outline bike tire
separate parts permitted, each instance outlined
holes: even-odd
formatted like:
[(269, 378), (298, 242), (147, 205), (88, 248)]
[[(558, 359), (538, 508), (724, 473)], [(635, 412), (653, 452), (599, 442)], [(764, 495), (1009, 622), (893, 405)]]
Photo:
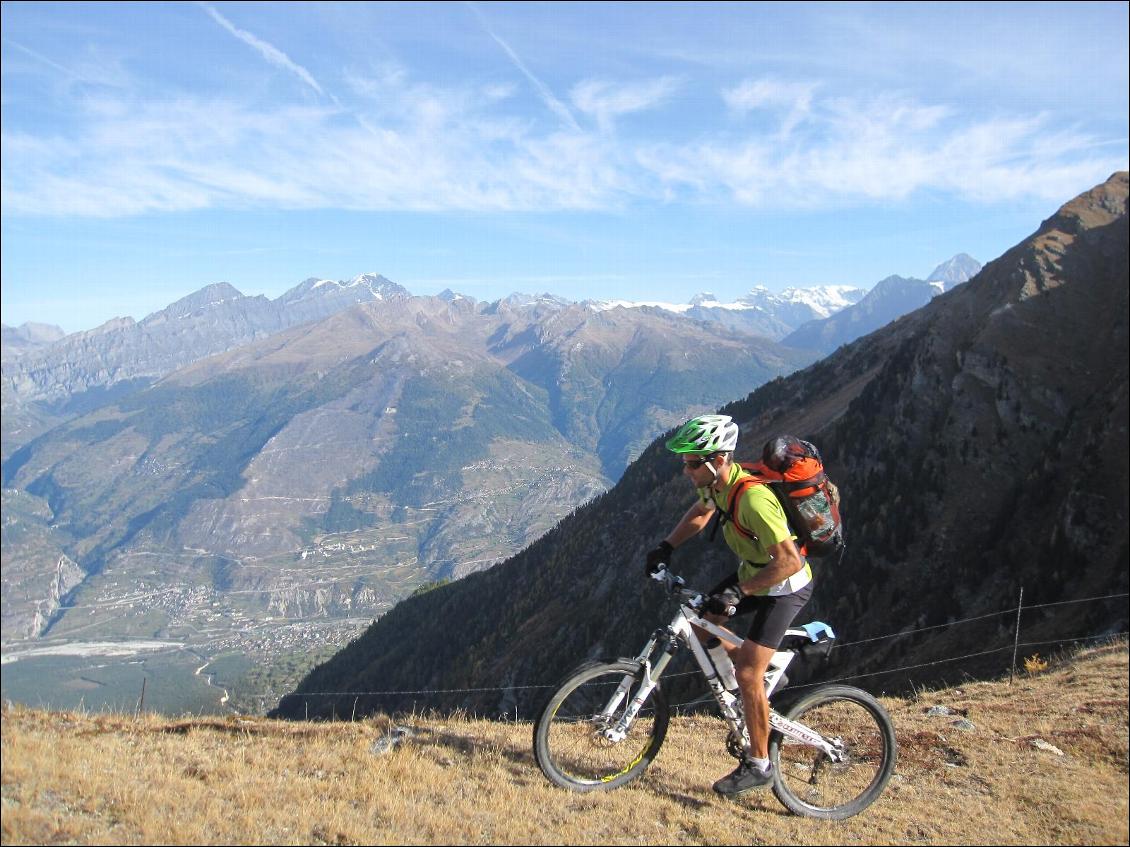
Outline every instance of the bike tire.
[[(600, 731), (616, 723), (635, 694), (645, 671), (638, 661), (624, 659), (620, 661), (589, 663), (573, 671), (551, 696), (540, 711), (533, 728), (535, 758), (543, 774), (557, 786), (580, 792), (601, 791), (620, 787), (641, 776), (659, 751), (668, 730), (670, 708), (658, 684), (652, 691), (624, 739), (618, 742), (608, 741)], [(625, 676), (632, 677), (631, 687), (609, 718), (599, 714)]]
[(893, 773), (897, 758), (897, 744), (892, 721), (883, 706), (867, 692), (850, 686), (828, 685), (801, 696), (782, 714), (829, 739), (837, 739), (843, 746), (844, 761), (835, 762), (821, 749), (804, 744), (775, 731), (770, 735), (769, 754), (777, 775), (773, 784), (774, 795), (791, 811), (802, 816), (832, 820), (840, 820), (859, 814), (879, 797)]

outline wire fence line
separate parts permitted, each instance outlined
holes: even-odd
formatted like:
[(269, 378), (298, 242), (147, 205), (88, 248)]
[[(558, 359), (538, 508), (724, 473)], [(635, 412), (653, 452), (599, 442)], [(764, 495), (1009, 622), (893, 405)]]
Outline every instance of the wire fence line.
[[(886, 675), (899, 672), (924, 668), (1008, 651), (1013, 649), (1014, 645), (1005, 646), (958, 656), (891, 669), (864, 673), (802, 685), (795, 686), (797, 689), (858, 679), (875, 676)], [(1121, 632), (1061, 639), (1050, 641), (1022, 643), (1018, 646), (1024, 647), (1045, 646), (1051, 644), (1061, 644), (1126, 637), (1130, 632)]]
[[(1026, 648), (1128, 637), (1130, 632), (1124, 631), (1056, 639), (1049, 641), (1019, 643), (1018, 639), (1011, 644), (982, 651), (910, 665), (863, 673), (811, 683), (792, 685), (788, 688), (793, 691), (811, 687), (903, 672), (1000, 653), (1011, 650), (1015, 653), (1018, 647)], [(559, 682), (549, 683), (440, 689), (292, 692), (281, 696), (280, 702), (288, 698), (313, 697), (392, 697), (500, 692), (556, 688)], [(1130, 594), (1124, 592), (1102, 596), (1030, 605), (1019, 604), (1009, 609), (926, 627), (835, 645), (836, 650), (887, 639), (913, 636), (923, 632), (970, 623), (1001, 615), (1071, 604), (1127, 598)], [(666, 678), (701, 675), (701, 670), (697, 669), (667, 674)], [(706, 702), (711, 698), (707, 696), (680, 704), (672, 704), (673, 708)], [(1019, 636), (1019, 614), (1016, 632)]]
[[(856, 680), (868, 677), (885, 675), (999, 653), (1012, 649), (1012, 644), (1006, 646), (949, 658), (891, 669), (859, 674), (797, 685), (790, 685), (788, 691), (793, 692), (814, 687)], [(1090, 641), (1098, 641), (1130, 636), (1130, 630), (1117, 633), (1089, 636), (1071, 639), (1062, 639), (1044, 642), (1032, 642), (1021, 644), (1020, 647), (1033, 647)], [(680, 709), (713, 702), (713, 695), (708, 693), (693, 700), (670, 704), (672, 709)], [(687, 673), (700, 673), (696, 671)]]
[(961, 623), (967, 623), (1007, 614), (1069, 604), (1121, 598), (1127, 598), (1130, 594), (1126, 593), (1117, 594), (1040, 604), (1020, 605), (990, 613), (947, 623), (907, 630), (896, 633), (869, 638), (835, 645), (840, 649), (861, 644), (894, 638), (912, 635), (931, 630), (945, 628)]

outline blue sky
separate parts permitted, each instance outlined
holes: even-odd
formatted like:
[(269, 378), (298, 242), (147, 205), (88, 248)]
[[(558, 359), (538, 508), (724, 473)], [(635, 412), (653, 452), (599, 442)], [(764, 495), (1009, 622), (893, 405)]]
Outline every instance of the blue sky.
[(958, 251), (988, 262), (1035, 230), (1058, 206), (1128, 165), (1128, 6), (1124, 2), (1059, 4), (543, 3), (2, 3), (2, 322), (45, 321), (75, 332), (124, 314), (139, 318), (209, 283), (227, 281), (247, 294), (278, 295), (308, 277), (341, 279), (376, 271), (422, 295), (451, 288), (480, 299), (547, 291), (569, 297), (686, 300), (702, 290), (733, 300), (752, 286), (869, 285), (890, 274), (923, 276)]

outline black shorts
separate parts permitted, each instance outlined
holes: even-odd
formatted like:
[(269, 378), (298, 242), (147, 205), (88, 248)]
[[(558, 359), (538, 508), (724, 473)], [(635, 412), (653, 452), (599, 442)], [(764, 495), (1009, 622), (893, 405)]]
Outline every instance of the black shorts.
[[(813, 582), (810, 581), (805, 587), (791, 594), (775, 596), (760, 596), (746, 595), (739, 603), (735, 617), (750, 613), (754, 616), (746, 637), (761, 645), (776, 650), (782, 641), (786, 631), (810, 598), (813, 590)], [(738, 581), (736, 573), (718, 584), (709, 594), (717, 594), (729, 587), (737, 587)]]

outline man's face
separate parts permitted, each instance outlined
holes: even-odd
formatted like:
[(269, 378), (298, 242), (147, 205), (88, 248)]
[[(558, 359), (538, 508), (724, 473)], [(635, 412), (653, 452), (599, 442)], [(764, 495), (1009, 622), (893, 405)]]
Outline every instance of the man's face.
[(711, 462), (713, 457), (707, 456), (683, 456), (683, 473), (692, 483), (695, 488), (702, 488), (714, 483), (715, 476), (707, 466)]

